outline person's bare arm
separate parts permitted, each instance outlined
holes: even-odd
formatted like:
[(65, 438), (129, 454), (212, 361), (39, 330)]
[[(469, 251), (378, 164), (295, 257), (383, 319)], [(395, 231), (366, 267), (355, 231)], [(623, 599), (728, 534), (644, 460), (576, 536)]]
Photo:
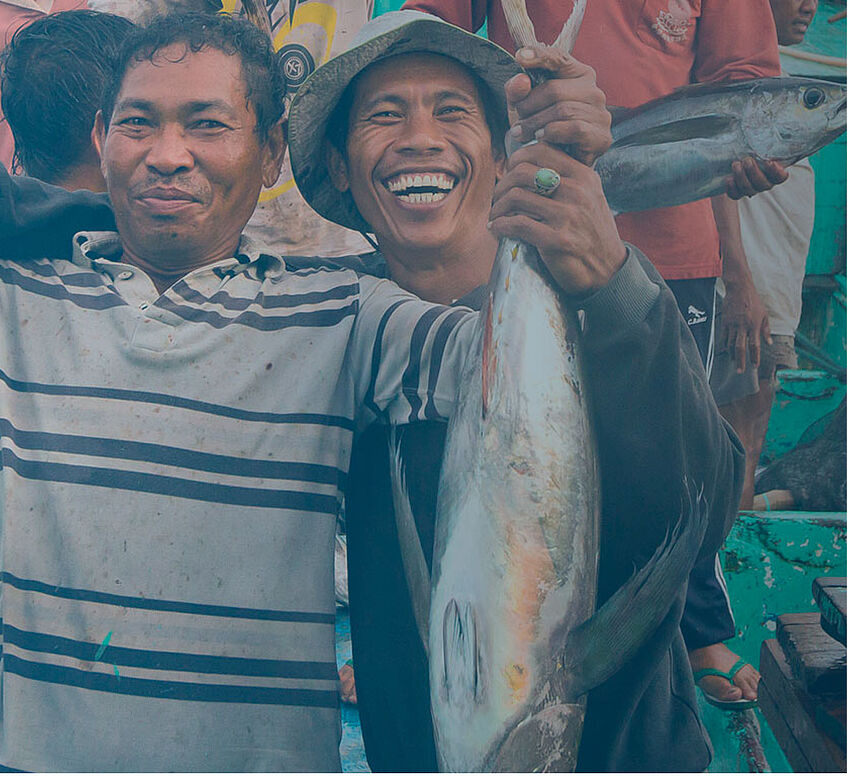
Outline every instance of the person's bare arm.
[(712, 207), (719, 234), (723, 265), (723, 280), (726, 287), (726, 296), (723, 304), (721, 332), (718, 336), (718, 348), (725, 347), (730, 350), (739, 372), (744, 371), (748, 346), (753, 366), (759, 366), (762, 340), (771, 343), (767, 313), (755, 288), (742, 243), (738, 205), (725, 194), (711, 199)]

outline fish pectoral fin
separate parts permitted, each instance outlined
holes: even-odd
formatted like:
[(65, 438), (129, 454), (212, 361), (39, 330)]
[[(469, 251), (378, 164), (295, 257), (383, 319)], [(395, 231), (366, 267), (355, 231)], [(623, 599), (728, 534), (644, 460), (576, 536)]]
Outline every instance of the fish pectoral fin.
[(472, 604), (468, 602), (460, 603), (451, 598), (445, 609), (442, 628), (443, 654), (443, 684), (448, 697), (452, 701), (466, 700), (471, 701), (477, 699), (481, 690), (479, 646), (476, 614)]
[(578, 747), (580, 743), (585, 711), (584, 704), (557, 704), (546, 708), (519, 723), (508, 735), (498, 750), (493, 762), (492, 771), (499, 772), (573, 772), (576, 764)]
[(714, 138), (723, 133), (730, 131), (737, 121), (734, 117), (723, 114), (710, 114), (680, 120), (635, 132), (616, 139), (611, 148), (615, 149), (639, 146), (647, 146), (691, 140), (699, 138)]
[(428, 654), (428, 629), (431, 583), (429, 570), (418, 532), (407, 488), (405, 473), (405, 465), (401, 453), (401, 436), (393, 425), (388, 431), (388, 444), (394, 514), (405, 577), (410, 596), (417, 629), (425, 650)]
[(686, 481), (683, 493), (684, 506), (677, 523), (647, 563), (619, 588), (592, 617), (572, 630), (565, 639), (566, 655), (566, 674), (572, 682), (571, 696), (581, 695), (606, 681), (630, 660), (667, 617), (671, 607), (683, 590), (698, 554), (707, 525), (707, 505), (702, 490), (695, 493)]

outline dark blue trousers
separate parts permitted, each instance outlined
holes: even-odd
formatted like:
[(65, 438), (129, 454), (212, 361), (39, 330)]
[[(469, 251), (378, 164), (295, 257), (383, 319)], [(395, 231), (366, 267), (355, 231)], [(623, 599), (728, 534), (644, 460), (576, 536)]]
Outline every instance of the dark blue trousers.
[[(732, 638), (735, 634), (735, 626), (723, 575), (718, 557), (713, 560), (705, 560), (696, 565), (690, 574), (685, 607), (680, 624), (685, 642), (689, 651), (708, 646)], [(666, 281), (677, 301), (678, 306), (696, 342), (701, 359), (708, 375), (711, 369), (715, 337), (714, 319), (715, 309), (715, 288), (716, 278)]]

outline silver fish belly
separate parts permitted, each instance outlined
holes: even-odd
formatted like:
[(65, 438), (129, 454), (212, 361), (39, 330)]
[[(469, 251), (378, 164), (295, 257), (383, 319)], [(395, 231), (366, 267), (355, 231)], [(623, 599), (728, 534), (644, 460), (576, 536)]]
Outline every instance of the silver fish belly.
[(590, 617), (595, 606), (599, 524), (599, 487), (594, 445), (580, 366), (578, 322), (549, 283), (535, 248), (506, 239), (500, 244), (483, 313), (476, 359), (469, 362), (449, 428), (439, 490), (429, 630), (431, 703), (440, 768), (444, 771), (570, 771), (575, 765), (584, 712), (583, 701), (567, 677), (567, 633)]

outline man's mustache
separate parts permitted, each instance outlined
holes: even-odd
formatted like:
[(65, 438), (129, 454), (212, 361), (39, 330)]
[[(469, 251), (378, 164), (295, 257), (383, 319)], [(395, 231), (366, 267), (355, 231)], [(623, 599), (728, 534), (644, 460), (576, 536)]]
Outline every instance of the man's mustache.
[(153, 176), (130, 186), (128, 193), (131, 198), (140, 198), (152, 196), (161, 197), (185, 198), (200, 201), (205, 201), (211, 189), (207, 182), (200, 182), (184, 176), (168, 177), (159, 177)]

